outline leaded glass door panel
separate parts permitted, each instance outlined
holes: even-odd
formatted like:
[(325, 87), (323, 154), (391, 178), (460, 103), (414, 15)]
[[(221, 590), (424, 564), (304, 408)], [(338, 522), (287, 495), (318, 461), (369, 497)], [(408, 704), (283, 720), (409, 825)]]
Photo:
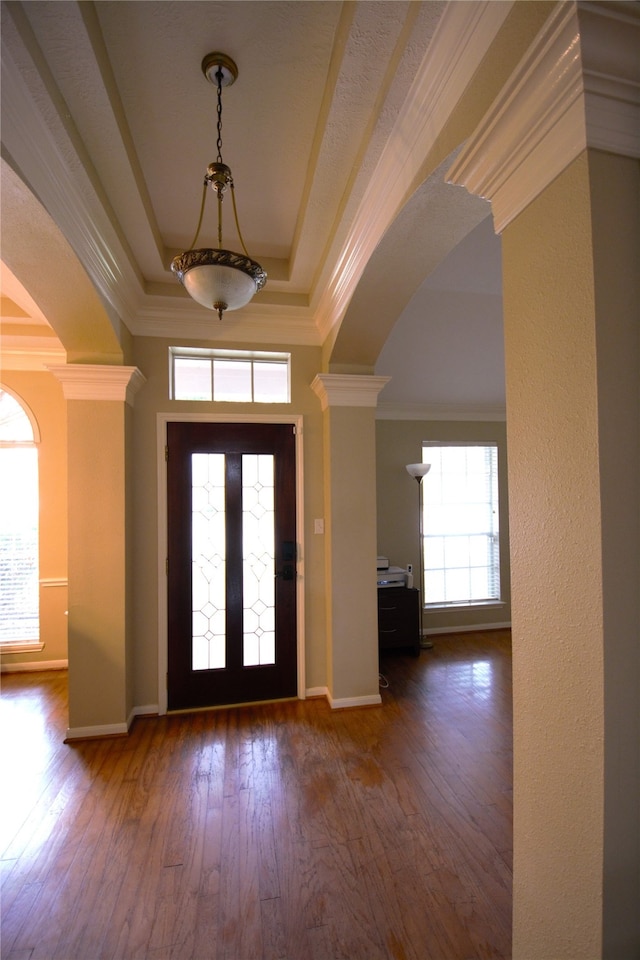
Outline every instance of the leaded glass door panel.
[(296, 696), (297, 678), (295, 542), (295, 441), (293, 425), (277, 424), (197, 423), (168, 423), (167, 441), (168, 469), (168, 707), (175, 709)]

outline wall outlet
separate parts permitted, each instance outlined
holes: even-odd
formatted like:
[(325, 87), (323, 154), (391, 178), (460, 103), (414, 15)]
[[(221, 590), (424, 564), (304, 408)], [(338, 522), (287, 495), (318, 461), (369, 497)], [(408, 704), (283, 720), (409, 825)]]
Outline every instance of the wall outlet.
[(412, 575), (413, 571), (413, 566), (411, 563), (407, 563), (406, 568), (408, 574)]

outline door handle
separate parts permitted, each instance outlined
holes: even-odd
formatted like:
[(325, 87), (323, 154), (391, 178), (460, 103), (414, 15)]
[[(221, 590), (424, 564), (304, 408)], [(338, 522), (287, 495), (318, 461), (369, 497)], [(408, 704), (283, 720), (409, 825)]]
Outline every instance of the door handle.
[(276, 572), (275, 576), (283, 580), (290, 581), (295, 579), (296, 544), (295, 541), (282, 541), (281, 558), (283, 565), (281, 570)]

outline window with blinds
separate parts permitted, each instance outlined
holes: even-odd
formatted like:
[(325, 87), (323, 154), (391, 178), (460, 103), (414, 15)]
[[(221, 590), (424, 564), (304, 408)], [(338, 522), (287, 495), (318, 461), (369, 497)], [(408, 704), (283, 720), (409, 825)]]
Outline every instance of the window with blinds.
[(422, 462), (431, 463), (431, 468), (422, 483), (424, 604), (436, 606), (500, 601), (500, 585), (498, 451), (497, 444), (446, 444), (424, 443)]
[(37, 450), (30, 420), (17, 399), (0, 388), (0, 646), (31, 643), (39, 640), (39, 507)]

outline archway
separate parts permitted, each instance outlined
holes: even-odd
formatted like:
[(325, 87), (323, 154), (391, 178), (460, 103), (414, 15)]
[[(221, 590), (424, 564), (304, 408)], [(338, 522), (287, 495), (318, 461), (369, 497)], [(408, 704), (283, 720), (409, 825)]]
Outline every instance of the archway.
[(68, 362), (123, 363), (123, 352), (113, 321), (75, 253), (62, 233), (39, 201), (6, 161), (2, 158), (0, 171), (2, 188), (2, 257), (8, 268), (29, 294), (57, 335), (67, 354)]

